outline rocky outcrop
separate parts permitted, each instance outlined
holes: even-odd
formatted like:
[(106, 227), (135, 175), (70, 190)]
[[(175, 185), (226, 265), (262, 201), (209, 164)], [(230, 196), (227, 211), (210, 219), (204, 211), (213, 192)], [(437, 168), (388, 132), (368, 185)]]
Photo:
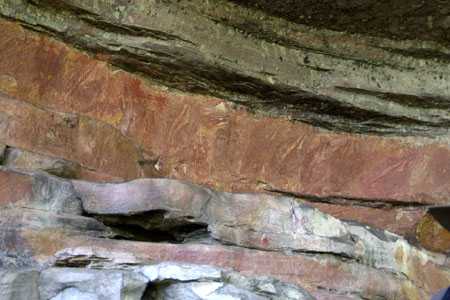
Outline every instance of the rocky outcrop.
[(116, 269), (50, 268), (40, 272), (35, 270), (19, 271), (21, 272), (7, 271), (2, 272), (1, 282), (4, 287), (1, 292), (2, 299), (8, 300), (21, 299), (37, 300), (44, 299), (169, 299), (177, 300), (194, 299), (247, 299), (252, 300), (275, 299), (309, 300), (314, 299), (309, 294), (300, 288), (269, 278), (247, 278), (236, 273), (207, 266), (170, 263), (163, 263), (136, 267), (124, 268), (116, 265)]
[[(326, 294), (344, 299), (375, 297), (391, 299), (422, 299), (437, 289), (445, 287), (450, 278), (446, 256), (425, 251), (411, 245), (399, 236), (386, 232), (374, 230), (364, 225), (341, 221), (303, 204), (299, 204), (292, 198), (259, 194), (239, 194), (223, 193), (187, 183), (168, 179), (145, 179), (124, 183), (94, 183), (62, 180), (40, 173), (20, 174), (36, 184), (38, 178), (46, 177), (45, 184), (37, 186), (47, 191), (50, 183), (54, 192), (44, 199), (48, 202), (59, 203), (51, 206), (42, 205), (43, 200), (36, 195), (22, 206), (19, 201), (6, 201), (11, 208), (3, 213), (0, 225), (2, 240), (0, 262), (7, 268), (19, 267), (23, 268), (74, 267), (104, 267), (109, 269), (115, 265), (125, 266), (142, 265), (149, 261), (176, 261), (185, 263), (208, 264), (223, 268), (231, 268), (244, 274), (255, 276), (268, 275), (303, 287), (314, 295)], [(40, 206), (44, 211), (40, 219), (30, 216), (29, 210)], [(120, 241), (110, 238), (135, 239), (136, 232), (144, 242)], [(67, 186), (71, 186), (72, 197), (57, 197), (61, 193), (66, 194)], [(83, 212), (70, 209), (74, 203), (81, 203)], [(92, 217), (110, 226), (106, 228)], [(342, 279), (330, 281), (331, 276)], [(16, 173), (4, 169), (5, 173)], [(262, 261), (266, 262), (266, 266), (261, 266)], [(83, 213), (90, 217), (79, 216)]]
[[(0, 125), (2, 129), (0, 141), (9, 146), (21, 148), (17, 150), (12, 150), (5, 153), (4, 164), (29, 169), (42, 169), (59, 173), (67, 172), (76, 178), (77, 173), (81, 173), (80, 166), (87, 170), (91, 169), (120, 178), (134, 178), (144, 175), (139, 163), (142, 159), (142, 154), (135, 144), (109, 125), (78, 115), (54, 112), (0, 95), (1, 118)], [(68, 161), (57, 162), (57, 158), (46, 158), (45, 155), (60, 157)], [(38, 152), (44, 156), (24, 152), (20, 149)]]
[(201, 1), (133, 1), (133, 5), (123, 5), (120, 0), (109, 3), (68, 0), (52, 5), (52, 1), (2, 0), (0, 15), (22, 21), (27, 27), (50, 33), (91, 51), (102, 52), (115, 64), (150, 75), (166, 85), (185, 90), (211, 94), (275, 115), (282, 115), (325, 128), (353, 132), (404, 135), (420, 135), (431, 136), (448, 134), (449, 123), (448, 110), (450, 72), (447, 67), (450, 49), (432, 43), (396, 42), (309, 29), (219, 0), (212, 3)]
[[(310, 0), (292, 6), (293, 19), (275, 9), (279, 2), (246, 1), (247, 7), (228, 0), (199, 1), (171, 0), (94, 1), (0, 0), (0, 299), (348, 299), (425, 299), (450, 284), (450, 226), (448, 221), (450, 186), (449, 110), (450, 90), (449, 47), (441, 32), (431, 34), (418, 30), (418, 37), (429, 37), (436, 41), (396, 40), (322, 29), (321, 23), (334, 18), (322, 16), (324, 0), (315, 1), (314, 16), (299, 22), (295, 13), (309, 14)], [(333, 2), (332, 7), (352, 7), (356, 13), (372, 0)], [(434, 11), (426, 26), (442, 28), (443, 13)], [(362, 26), (359, 31), (392, 38), (383, 30)], [(387, 5), (373, 2), (367, 13)], [(322, 27), (341, 28), (337, 21)], [(364, 24), (378, 23), (377, 14)], [(405, 3), (392, 6), (392, 15)], [(258, 2), (265, 12), (251, 8)], [(410, 12), (411, 17), (426, 12)], [(397, 36), (409, 37), (410, 31)], [(430, 11), (438, 6), (432, 1)], [(338, 20), (349, 17), (344, 12)]]
[[(48, 111), (58, 111), (73, 115), (87, 115), (91, 123), (98, 122), (100, 128), (111, 126), (101, 134), (88, 136), (90, 141), (95, 141), (97, 157), (90, 152), (76, 158), (71, 146), (66, 148), (69, 153), (63, 153), (60, 148), (50, 149), (44, 133), (32, 136), (37, 142), (27, 146), (22, 141), (22, 149), (57, 157), (82, 164), (85, 168), (75, 177), (91, 180), (118, 180), (117, 176), (132, 179), (143, 175), (181, 179), (215, 187), (220, 190), (244, 192), (255, 191), (271, 191), (295, 196), (338, 217), (362, 222), (406, 236), (414, 236), (416, 226), (425, 211), (424, 205), (445, 204), (450, 193), (448, 165), (450, 154), (446, 140), (439, 140), (366, 136), (321, 131), (307, 125), (277, 118), (255, 116), (222, 100), (165, 90), (129, 73), (114, 70), (107, 65), (47, 37), (30, 32), (13, 23), (2, 21), (0, 40), (0, 68), (1, 72), (0, 89), (18, 99), (37, 105)], [(123, 142), (128, 150), (122, 151), (115, 146)], [(117, 155), (107, 154), (111, 148), (116, 150)], [(132, 148), (142, 149), (142, 156)], [(18, 62), (8, 58), (14, 54)], [(115, 128), (127, 138), (118, 133), (112, 134)]]

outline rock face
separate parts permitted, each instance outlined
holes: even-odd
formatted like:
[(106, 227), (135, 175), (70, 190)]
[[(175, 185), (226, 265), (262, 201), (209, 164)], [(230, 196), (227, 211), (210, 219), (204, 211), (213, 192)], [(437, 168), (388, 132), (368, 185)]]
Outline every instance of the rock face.
[[(99, 144), (98, 152), (90, 150), (79, 158), (70, 150), (78, 144), (64, 148), (68, 153), (62, 153), (63, 148), (50, 149), (45, 134), (32, 136), (40, 143), (32, 143), (27, 149), (25, 143), (12, 145), (28, 151), (65, 159), (85, 166), (78, 178), (100, 180), (131, 179), (144, 175), (182, 179), (228, 191), (276, 191), (299, 197), (338, 217), (360, 221), (404, 235), (414, 235), (416, 225), (425, 211), (422, 206), (447, 202), (450, 193), (448, 164), (450, 153), (446, 142), (437, 140), (369, 136), (324, 132), (300, 123), (293, 123), (284, 119), (254, 116), (240, 108), (235, 109), (228, 103), (217, 99), (166, 91), (128, 73), (114, 71), (105, 64), (49, 38), (29, 32), (10, 22), (2, 21), (1, 32), (0, 67), (6, 79), (0, 82), (0, 89), (18, 98), (53, 111), (87, 115), (104, 127), (108, 124), (119, 131), (135, 145), (123, 146), (128, 149), (143, 149), (142, 155), (129, 155), (115, 146), (124, 142), (121, 136), (105, 132), (90, 138), (92, 148)], [(18, 57), (19, 64), (9, 59), (13, 54)], [(110, 149), (116, 149), (117, 156), (107, 154)], [(86, 146), (82, 139), (78, 145), (82, 150)], [(19, 104), (18, 100), (7, 100)]]
[[(111, 62), (148, 74), (164, 84), (184, 90), (214, 94), (248, 106), (254, 109), (288, 117), (322, 127), (346, 131), (367, 133), (434, 136), (448, 133), (449, 124), (448, 109), (450, 73), (448, 67), (449, 49), (433, 43), (422, 43), (417, 47), (414, 43), (385, 41), (381, 39), (365, 39), (325, 31), (318, 32), (219, 0), (206, 4), (202, 1), (157, 1), (135, 0), (132, 5), (123, 5), (121, 1), (102, 3), (70, 0), (62, 1), (56, 6), (47, 1), (2, 0), (0, 15), (18, 20), (37, 30), (46, 31), (89, 50), (104, 53)], [(433, 56), (443, 58), (444, 63), (434, 60)]]
[[(341, 221), (288, 197), (259, 194), (237, 194), (220, 192), (180, 181), (165, 179), (142, 179), (125, 183), (94, 183), (58, 179), (41, 173), (19, 174), (35, 184), (37, 178), (46, 177), (42, 182), (50, 183), (54, 192), (45, 198), (52, 206), (42, 206), (40, 197), (31, 198), (24, 206), (13, 200), (6, 205), (10, 207), (2, 212), (0, 225), (3, 242), (0, 246), (0, 264), (6, 268), (34, 268), (39, 270), (55, 267), (83, 267), (88, 269), (61, 269), (42, 272), (40, 285), (50, 284), (49, 291), (43, 286), (45, 298), (68, 297), (73, 294), (111, 298), (123, 292), (107, 289), (104, 296), (101, 282), (126, 281), (136, 287), (135, 279), (125, 279), (123, 273), (91, 271), (89, 269), (128, 268), (150, 262), (174, 261), (233, 269), (245, 275), (258, 276), (267, 275), (302, 287), (316, 297), (352, 299), (352, 295), (362, 298), (380, 297), (390, 299), (425, 299), (433, 292), (446, 286), (450, 280), (449, 263), (445, 255), (432, 253), (413, 246), (399, 236), (351, 222)], [(188, 284), (179, 283), (153, 292), (164, 300), (199, 292), (200, 287), (187, 277)], [(238, 287), (227, 287), (220, 283), (204, 287), (214, 293), (237, 293)], [(66, 277), (81, 278), (78, 285), (69, 280), (70, 284), (59, 283), (53, 288), (52, 279)], [(111, 237), (134, 239), (136, 233), (147, 238), (144, 242), (119, 241)], [(284, 290), (276, 291), (270, 299), (282, 299), (292, 293)], [(141, 286), (130, 290), (141, 294), (148, 282), (144, 280)], [(70, 209), (76, 201), (81, 201), (82, 211)], [(70, 190), (74, 197), (58, 197)], [(197, 276), (195, 271), (187, 271), (185, 276)], [(47, 185), (39, 185), (42, 190), (49, 190)], [(96, 218), (111, 227), (104, 227)], [(18, 173), (4, 169), (5, 173)], [(245, 281), (237, 280), (246, 287)]]
[(39, 300), (44, 299), (81, 299), (85, 300), (104, 299), (112, 300), (127, 299), (171, 299), (178, 300), (193, 299), (197, 300), (220, 299), (237, 299), (260, 300), (266, 299), (309, 300), (315, 299), (307, 293), (294, 285), (286, 284), (270, 278), (250, 278), (242, 276), (237, 273), (207, 266), (170, 263), (163, 263), (123, 269), (120, 265), (113, 269), (51, 268), (40, 271), (32, 270), (19, 272), (7, 271), (2, 271), (2, 299), (8, 300), (19, 299)]
[(139, 163), (142, 156), (136, 146), (118, 131), (106, 124), (82, 116), (45, 110), (26, 103), (9, 98), (4, 95), (0, 95), (0, 100), (2, 109), (0, 113), (2, 130), (0, 140), (9, 146), (30, 150), (46, 155), (61, 157), (72, 162), (57, 161), (18, 150), (7, 151), (5, 161), (6, 165), (31, 169), (42, 169), (56, 173), (67, 173), (76, 175), (79, 165), (121, 178), (133, 178), (143, 175)]
[[(327, 0), (291, 2), (170, 0), (94, 1), (0, 0), (0, 299), (329, 299), (425, 299), (450, 285), (450, 225), (448, 221), (450, 192), (450, 50), (445, 32), (445, 4), (430, 2), (428, 10), (404, 11), (406, 1), (398, 1), (385, 17), (405, 16), (403, 25), (376, 26), (387, 4), (368, 0), (331, 2)], [(360, 19), (366, 14), (359, 29), (339, 21)], [(324, 10), (324, 2), (342, 13), (337, 17)], [(434, 33), (417, 29), (424, 24)]]

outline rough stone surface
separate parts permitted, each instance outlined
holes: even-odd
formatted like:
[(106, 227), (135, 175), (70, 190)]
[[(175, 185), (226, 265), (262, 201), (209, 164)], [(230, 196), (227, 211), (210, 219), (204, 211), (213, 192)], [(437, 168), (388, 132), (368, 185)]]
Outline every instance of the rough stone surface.
[[(154, 228), (151, 212), (163, 213), (162, 224), (186, 224), (194, 223), (207, 225), (209, 233), (217, 240), (239, 246), (268, 250), (331, 254), (354, 260), (384, 270), (413, 277), (418, 275), (407, 269), (411, 261), (425, 257), (437, 264), (445, 264), (445, 258), (424, 252), (411, 246), (400, 237), (387, 232), (374, 230), (359, 224), (343, 222), (308, 206), (298, 203), (292, 198), (261, 194), (243, 194), (221, 193), (186, 183), (165, 179), (142, 179), (120, 184), (95, 184), (78, 181), (74, 181), (74, 187), (82, 201), (84, 209), (91, 214), (106, 216), (110, 215), (128, 217), (135, 220), (134, 224), (148, 230)], [(146, 215), (140, 224), (133, 215)], [(119, 223), (127, 223), (123, 217)], [(398, 260), (399, 253), (405, 257)]]
[(22, 270), (14, 271), (0, 270), (0, 299), (5, 300), (40, 300), (39, 295), (38, 286), (39, 272), (35, 270)]
[(373, 0), (308, 0), (304, 1), (286, 0), (279, 1), (267, 0), (232, 0), (237, 3), (252, 6), (295, 22), (321, 28), (327, 28), (340, 31), (353, 32), (371, 35), (382, 36), (397, 39), (431, 40), (450, 45), (450, 36), (447, 30), (450, 26), (450, 7), (446, 1), (432, 0), (425, 2), (418, 0), (379, 1)]
[(305, 203), (314, 207), (341, 220), (351, 220), (374, 227), (381, 228), (405, 237), (410, 240), (415, 240), (417, 227), (426, 213), (426, 207), (412, 207), (408, 208), (396, 207), (383, 207), (379, 208), (356, 205), (350, 203), (346, 204), (334, 204), (317, 202), (305, 201)]
[(74, 268), (51, 268), (42, 272), (40, 276), (39, 293), (40, 291), (40, 299), (55, 299), (59, 300), (72, 299), (95, 300), (102, 300), (141, 299), (145, 291), (148, 281), (144, 277), (134, 273), (125, 271), (80, 269)]
[[(329, 26), (333, 16), (321, 17), (324, 0), (316, 0), (312, 17), (307, 0), (292, 6), (292, 14), (301, 11), (312, 18), (305, 21), (279, 18), (226, 0), (133, 0), (129, 1), (41, 0), (0, 0), (0, 298), (9, 300), (126, 299), (221, 299), (422, 300), (450, 285), (449, 231), (450, 167), (450, 49), (447, 42), (393, 40), (309, 27), (297, 23)], [(372, 16), (365, 24), (374, 24), (387, 3), (338, 1), (330, 6), (345, 10), (351, 7), (357, 20), (363, 10)], [(448, 28), (444, 12), (427, 15), (426, 24), (432, 35), (418, 30), (418, 37), (442, 37), (442, 28)], [(399, 0), (388, 14), (402, 16), (406, 26), (411, 19), (403, 17), (428, 14), (417, 6), (406, 12), (399, 9), (407, 0)], [(254, 0), (272, 14), (277, 14), (278, 0), (270, 10), (263, 0)], [(373, 32), (386, 36), (384, 31), (374, 27)], [(439, 6), (430, 1), (431, 10)], [(336, 20), (348, 18), (343, 13)]]
[[(264, 189), (280, 191), (331, 203), (344, 204), (347, 218), (361, 221), (360, 214), (362, 210), (379, 214), (379, 210), (371, 210), (365, 207), (397, 207), (381, 218), (369, 218), (370, 224), (404, 235), (410, 234), (411, 226), (419, 221), (409, 209), (422, 203), (446, 203), (450, 194), (448, 165), (450, 154), (447, 143), (422, 139), (388, 138), (323, 132), (306, 125), (276, 118), (256, 117), (241, 109), (236, 109), (221, 100), (163, 90), (127, 73), (113, 70), (105, 64), (44, 36), (30, 32), (13, 23), (2, 21), (0, 40), (4, 47), (0, 48), (0, 69), (11, 80), (0, 82), (0, 89), (32, 103), (60, 111), (85, 114), (94, 119), (110, 124), (142, 146), (147, 154), (140, 165), (151, 169), (145, 174), (182, 179), (228, 191), (260, 191)], [(326, 211), (341, 217), (340, 205), (330, 208)], [(7, 88), (12, 80), (16, 83), (16, 89)], [(14, 54), (19, 63), (8, 59)], [(52, 151), (51, 155), (58, 157), (58, 152)], [(94, 169), (98, 161), (88, 167)], [(118, 168), (110, 172), (117, 174)]]
[[(37, 30), (49, 32), (92, 51), (105, 53), (115, 64), (133, 69), (149, 75), (168, 85), (181, 89), (218, 95), (258, 110), (271, 112), (326, 128), (354, 132), (405, 135), (447, 135), (449, 127), (448, 107), (450, 74), (448, 67), (449, 48), (424, 42), (417, 46), (413, 44), (372, 39), (364, 42), (360, 37), (300, 27), (220, 0), (210, 3), (202, 1), (159, 1), (135, 0), (132, 5), (125, 6), (119, 1), (104, 3), (68, 0), (60, 1), (57, 8), (44, 1), (32, 3), (26, 0), (1, 0), (0, 14), (8, 18), (14, 18)], [(313, 39), (323, 39), (319, 45), (311, 46)], [(349, 55), (348, 48), (358, 49)], [(339, 38), (342, 42), (328, 46)], [(444, 63), (435, 59), (444, 57)], [(357, 47), (362, 41), (364, 48)]]
[(133, 300), (147, 299), (170, 300), (207, 300), (220, 299), (273, 300), (311, 300), (315, 299), (300, 287), (267, 277), (246, 277), (232, 271), (201, 265), (170, 263), (162, 263), (136, 267), (122, 268), (116, 264), (115, 268), (99, 269), (51, 267), (40, 272), (36, 270), (1, 271), (0, 285), (2, 289), (0, 295), (5, 300), (20, 300), (24, 299), (35, 300), (65, 300), (69, 299), (86, 300), (120, 300), (124, 299)]
[(450, 279), (447, 273), (424, 261), (413, 261), (409, 264), (410, 270), (416, 268), (423, 280), (430, 281), (422, 291), (409, 281), (384, 270), (379, 270), (351, 261), (343, 261), (332, 256), (306, 255), (300, 253), (293, 255), (287, 255), (282, 253), (245, 249), (220, 245), (186, 245), (162, 243), (148, 243), (77, 237), (56, 236), (45, 232), (28, 231), (22, 235), (33, 250), (33, 256), (40, 264), (46, 264), (50, 261), (60, 265), (67, 265), (98, 266), (118, 259), (122, 265), (133, 264), (145, 264), (150, 261), (162, 262), (167, 261), (212, 265), (224, 268), (229, 268), (248, 276), (271, 276), (283, 281), (299, 285), (303, 287), (319, 299), (362, 299), (366, 298), (407, 299), (426, 299), (433, 292), (447, 286)]
[(422, 246), (432, 251), (442, 252), (449, 254), (450, 252), (450, 232), (449, 221), (448, 217), (449, 207), (443, 208), (435, 208), (436, 211), (442, 211), (440, 216), (437, 216), (430, 212), (425, 215), (421, 220), (417, 227), (417, 238), (420, 242)]
[[(207, 227), (207, 233), (216, 240), (216, 244), (201, 244), (201, 240), (187, 244), (175, 245), (167, 243), (116, 241), (97, 237), (111, 236), (111, 232), (93, 219), (81, 216), (50, 212), (39, 214), (20, 207), (4, 211), (0, 227), (2, 239), (0, 260), (5, 267), (35, 267), (52, 265), (77, 267), (86, 266), (110, 268), (116, 264), (125, 267), (152, 261), (175, 261), (218, 266), (257, 276), (268, 275), (302, 286), (317, 296), (322, 292), (326, 294), (342, 296), (355, 294), (365, 298), (375, 296), (390, 299), (420, 299), (443, 287), (450, 282), (449, 263), (446, 256), (425, 251), (411, 245), (401, 237), (351, 222), (343, 222), (306, 205), (297, 203), (293, 198), (263, 194), (236, 194), (220, 192), (191, 184), (169, 179), (141, 179), (125, 183), (107, 184), (62, 180), (53, 182), (53, 191), (65, 190), (67, 184), (73, 185), (72, 192), (82, 201), (83, 211), (101, 219), (105, 217), (111, 226), (124, 225), (130, 232), (140, 226), (148, 241), (152, 241), (155, 229), (171, 231), (178, 226), (188, 228), (191, 223)], [(177, 296), (180, 289), (187, 290), (196, 289), (191, 285), (180, 284), (160, 293)], [(154, 276), (171, 276), (176, 268)], [(146, 269), (153, 274), (158, 274), (158, 270)], [(264, 250), (243, 250), (242, 247)], [(58, 193), (54, 191), (55, 198), (59, 201)], [(186, 272), (195, 277), (195, 272)], [(191, 280), (187, 277), (178, 279)]]
[(0, 125), (2, 129), (0, 136), (0, 141), (12, 146), (66, 159), (80, 164), (85, 167), (123, 178), (134, 178), (143, 175), (139, 163), (142, 155), (136, 145), (118, 131), (106, 124), (83, 116), (46, 110), (0, 94)]
[(0, 167), (0, 186), (2, 189), (0, 196), (0, 203), (2, 207), (9, 206), (24, 207), (46, 211), (52, 211), (56, 213), (65, 213), (78, 215), (82, 213), (82, 205), (81, 201), (76, 194), (71, 183), (62, 179), (42, 173), (27, 173)]
[(33, 177), (27, 175), (19, 172), (15, 172), (10, 170), (6, 170), (2, 168), (0, 170), (0, 204), (2, 207), (17, 202), (21, 204), (33, 201)]
[(81, 167), (79, 164), (59, 158), (51, 157), (15, 148), (8, 147), (5, 152), (2, 165), (9, 168), (16, 168), (30, 171), (41, 170), (60, 177), (73, 178), (79, 178), (81, 173)]

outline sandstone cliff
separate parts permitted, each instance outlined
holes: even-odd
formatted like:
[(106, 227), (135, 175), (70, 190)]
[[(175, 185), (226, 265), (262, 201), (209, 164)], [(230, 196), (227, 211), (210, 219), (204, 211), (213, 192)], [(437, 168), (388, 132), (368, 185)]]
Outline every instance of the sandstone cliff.
[[(445, 29), (450, 5), (432, 2), (427, 11), (407, 12), (402, 0), (387, 17), (391, 21), (400, 13), (418, 18), (405, 17), (404, 27), (379, 28), (380, 15), (374, 11), (387, 8), (370, 0), (336, 2), (341, 19), (326, 13), (326, 1), (294, 3), (291, 12), (279, 1), (266, 1), (134, 0), (130, 1), (40, 0), (0, 0), (0, 295), (0, 299), (424, 299), (450, 285), (450, 45)], [(346, 26), (345, 20), (361, 20), (362, 27)], [(421, 23), (431, 26), (429, 30), (419, 29)], [(354, 17), (345, 13), (354, 8)]]

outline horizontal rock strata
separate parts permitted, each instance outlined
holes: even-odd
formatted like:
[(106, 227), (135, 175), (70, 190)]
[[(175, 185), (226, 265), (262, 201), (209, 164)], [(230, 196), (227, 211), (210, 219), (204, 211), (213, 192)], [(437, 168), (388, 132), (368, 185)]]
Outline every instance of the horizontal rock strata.
[[(11, 98), (0, 94), (0, 125), (2, 129), (0, 136), (0, 142), (20, 149), (10, 149), (5, 154), (4, 165), (28, 169), (43, 169), (57, 174), (67, 172), (76, 178), (76, 173), (89, 175), (89, 170), (94, 170), (118, 178), (134, 178), (142, 176), (144, 172), (139, 162), (143, 160), (142, 152), (138, 149), (134, 143), (124, 136), (120, 132), (109, 125), (86, 117), (72, 114), (55, 112), (37, 107), (28, 103)], [(64, 158), (69, 161), (59, 161), (55, 158), (44, 157), (47, 155)], [(85, 170), (76, 170), (82, 165)], [(21, 148), (29, 150), (24, 152)]]
[[(33, 196), (27, 201), (2, 200), (10, 208), (1, 215), (0, 230), (3, 242), (0, 246), (0, 262), (6, 268), (21, 267), (46, 268), (50, 266), (83, 266), (107, 264), (136, 265), (151, 261), (174, 261), (198, 264), (209, 264), (224, 268), (231, 268), (244, 274), (255, 276), (268, 275), (303, 287), (314, 295), (334, 295), (343, 299), (360, 299), (376, 297), (391, 299), (422, 299), (450, 282), (449, 263), (446, 256), (425, 251), (411, 245), (399, 236), (351, 222), (343, 222), (306, 205), (297, 203), (293, 198), (261, 194), (236, 194), (219, 192), (189, 183), (166, 179), (144, 179), (123, 183), (94, 183), (64, 180), (40, 173), (25, 173), (4, 169), (3, 173), (22, 176), (32, 183)], [(193, 228), (173, 245), (161, 239), (162, 233), (175, 231), (176, 227)], [(115, 235), (123, 237), (124, 224), (131, 236), (138, 227), (148, 242), (121, 241), (109, 239)], [(30, 209), (46, 212), (39, 218), (33, 218)], [(106, 228), (92, 217), (110, 225), (111, 229)], [(192, 224), (203, 225), (204, 230), (191, 226)], [(73, 208), (81, 204), (82, 212)], [(40, 197), (44, 191), (48, 192), (45, 198)], [(47, 215), (57, 215), (55, 220)], [(91, 217), (82, 217), (81, 212)], [(156, 244), (152, 239), (162, 241)]]
[[(88, 154), (70, 151), (81, 147), (75, 139), (65, 150), (52, 148), (45, 133), (32, 136), (38, 142), (16, 141), (10, 145), (79, 163), (91, 172), (84, 171), (75, 177), (98, 180), (113, 179), (118, 177), (131, 179), (145, 175), (177, 178), (211, 186), (221, 190), (246, 192), (267, 190), (294, 195), (336, 216), (363, 222), (407, 236), (414, 235), (416, 225), (425, 211), (421, 206), (447, 203), (450, 193), (448, 164), (450, 155), (447, 142), (407, 138), (388, 138), (323, 132), (309, 126), (278, 118), (255, 116), (222, 100), (164, 90), (128, 73), (114, 70), (109, 66), (43, 35), (33, 33), (7, 21), (0, 21), (0, 90), (17, 98), (41, 106), (43, 115), (48, 111), (59, 111), (71, 115), (88, 116), (89, 123), (103, 133), (85, 136), (96, 143)], [(17, 109), (17, 117), (26, 113)], [(114, 155), (105, 153), (111, 149), (115, 149)], [(3, 100), (19, 104), (17, 100)], [(134, 148), (143, 150), (142, 156)], [(114, 132), (113, 127), (126, 137)], [(370, 214), (381, 216), (367, 218)]]
[(436, 135), (448, 133), (450, 119), (448, 115), (450, 92), (448, 84), (450, 73), (447, 66), (450, 49), (431, 43), (414, 44), (373, 39), (364, 40), (359, 37), (302, 27), (218, 0), (206, 4), (202, 1), (161, 1), (136, 0), (130, 5), (123, 5), (120, 0), (109, 3), (68, 0), (59, 2), (56, 6), (50, 1), (2, 0), (0, 14), (23, 22), (28, 27), (53, 34), (88, 50), (105, 53), (115, 64), (148, 74), (167, 85), (185, 90), (215, 94), (258, 110), (267, 111), (326, 128), (356, 132), (404, 135)]
[[(317, 24), (317, 19), (292, 22), (228, 0), (133, 0), (129, 1), (39, 0), (0, 0), (0, 298), (5, 300), (122, 299), (255, 299), (362, 300), (371, 299), (422, 300), (450, 285), (450, 145), (450, 47), (437, 41), (393, 40), (309, 27), (297, 23)], [(330, 7), (353, 7), (357, 15), (365, 4), (373, 2), (368, 11), (384, 6), (370, 0), (358, 1), (335, 1)], [(437, 26), (433, 16), (446, 14), (434, 12), (425, 22), (430, 29)], [(426, 14), (419, 7), (407, 15)], [(313, 3), (319, 11), (324, 0)], [(444, 36), (441, 31), (426, 36)], [(399, 8), (392, 3), (393, 15)]]
[(254, 7), (285, 18), (295, 22), (321, 28), (329, 28), (340, 31), (363, 33), (369, 35), (384, 36), (395, 39), (409, 39), (432, 40), (448, 45), (450, 44), (450, 36), (447, 31), (450, 27), (450, 20), (449, 16), (450, 8), (447, 3), (437, 0), (429, 0), (426, 4), (418, 0), (396, 1), (391, 3), (382, 1), (370, 0), (346, 0), (342, 1), (314, 0), (299, 1), (265, 0), (233, 0), (234, 2)]
[(126, 299), (171, 299), (175, 300), (198, 299), (207, 300), (215, 297), (219, 299), (243, 299), (256, 300), (273, 299), (312, 300), (313, 298), (303, 289), (268, 278), (248, 278), (236, 273), (207, 266), (169, 263), (163, 263), (123, 269), (119, 264), (114, 270), (110, 267), (106, 269), (61, 268), (51, 268), (40, 271), (35, 270), (17, 271), (5, 271), (1, 272), (0, 286), (4, 287), (0, 293), (3, 299), (20, 299), (17, 297), (25, 297), (30, 300), (53, 299), (109, 299), (113, 300)]

